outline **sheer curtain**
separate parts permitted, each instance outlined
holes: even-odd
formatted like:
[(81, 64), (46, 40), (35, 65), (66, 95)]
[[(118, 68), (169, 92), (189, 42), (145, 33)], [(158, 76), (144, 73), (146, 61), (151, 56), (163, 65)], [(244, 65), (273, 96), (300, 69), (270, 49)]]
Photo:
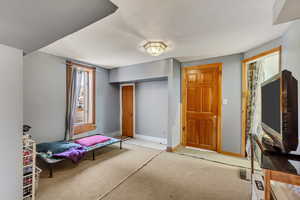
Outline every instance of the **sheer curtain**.
[(260, 134), (261, 126), (260, 127), (261, 117), (261, 88), (260, 86), (264, 79), (263, 70), (263, 61), (255, 61), (257, 62), (250, 63), (248, 69), (247, 76), (248, 74), (248, 88), (249, 92), (247, 102), (248, 102), (247, 107), (247, 127), (246, 131), (247, 135), (247, 150), (249, 156), (250, 154), (250, 147), (249, 134)]
[(65, 140), (69, 140), (73, 138), (74, 134), (74, 129), (75, 113), (78, 102), (77, 103), (78, 99), (80, 93), (81, 85), (80, 83), (82, 74), (76, 67), (72, 67), (71, 65), (71, 68), (69, 84), (67, 91), (67, 100), (66, 117), (66, 121)]
[(250, 133), (258, 135), (262, 134), (261, 121), (261, 85), (262, 83), (278, 73), (279, 73), (279, 63), (280, 59), (278, 53), (271, 55), (265, 57), (252, 63), (248, 64), (247, 78), (248, 82), (248, 88), (249, 92), (247, 102), (247, 128), (246, 130), (247, 144), (246, 148), (248, 156), (249, 155), (250, 149), (250, 143), (248, 135)]
[(257, 80), (256, 78), (257, 84), (256, 82), (257, 86), (253, 89), (257, 90), (254, 93), (255, 96), (254, 99), (255, 102), (253, 106), (253, 116), (252, 121), (250, 124), (250, 133), (258, 135), (260, 134), (261, 128), (260, 124), (261, 122), (261, 84), (264, 80), (264, 78), (263, 61), (257, 61)]

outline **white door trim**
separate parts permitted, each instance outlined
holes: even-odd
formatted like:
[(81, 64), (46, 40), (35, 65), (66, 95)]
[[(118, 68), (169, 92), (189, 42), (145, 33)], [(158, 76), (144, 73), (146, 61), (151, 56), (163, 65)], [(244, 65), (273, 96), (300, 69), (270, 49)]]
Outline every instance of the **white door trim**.
[(128, 83), (124, 84), (120, 84), (120, 134), (122, 137), (122, 113), (123, 115), (122, 110), (122, 87), (125, 86), (133, 86), (133, 137), (135, 137), (135, 112), (136, 114), (135, 109), (135, 83)]

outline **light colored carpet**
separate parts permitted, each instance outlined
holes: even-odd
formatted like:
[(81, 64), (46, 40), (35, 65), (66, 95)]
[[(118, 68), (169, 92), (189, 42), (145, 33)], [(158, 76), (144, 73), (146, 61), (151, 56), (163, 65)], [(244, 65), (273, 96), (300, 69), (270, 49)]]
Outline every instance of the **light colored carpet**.
[(239, 179), (239, 168), (225, 166), (223, 165), (189, 157), (179, 155), (165, 152), (156, 157), (152, 161), (133, 176), (128, 179), (116, 189), (102, 200), (177, 200), (248, 200), (250, 197), (250, 183)]
[(38, 200), (96, 200), (98, 196), (110, 190), (113, 186), (117, 184), (135, 169), (139, 167), (144, 162), (160, 151), (156, 150), (137, 146), (124, 144), (122, 150), (119, 149), (118, 145), (104, 148), (97, 153), (96, 160), (93, 161), (90, 154), (85, 158), (88, 159), (82, 161), (76, 165), (70, 162), (62, 163), (54, 169), (54, 178), (48, 178), (48, 170), (44, 169), (41, 175), (37, 197)]
[[(54, 178), (51, 179), (47, 178), (48, 172), (44, 171), (40, 180), (38, 195), (38, 200), (95, 200), (109, 191), (112, 191), (102, 199), (109, 200), (195, 200), (244, 200), (248, 200), (250, 193), (250, 183), (239, 179), (239, 168), (227, 166), (203, 160), (171, 153), (164, 152), (155, 157), (160, 151), (128, 144), (124, 143), (124, 149), (120, 151), (117, 146), (101, 150), (101, 155), (97, 156), (95, 161), (89, 160), (84, 160), (76, 166), (70, 163), (59, 166), (54, 172)], [(135, 172), (146, 161), (154, 157), (154, 159), (144, 166)], [(119, 186), (112, 190), (118, 184)]]
[[(233, 166), (250, 169), (251, 167), (251, 165), (250, 160), (249, 160), (245, 158), (241, 158), (230, 156), (225, 155), (221, 154), (211, 151), (205, 151), (194, 149), (182, 147), (181, 147), (177, 149), (175, 153), (192, 157), (196, 157), (204, 160), (211, 161), (219, 163)], [(257, 162), (254, 163), (255, 166), (254, 166), (256, 170), (260, 170), (259, 166)]]

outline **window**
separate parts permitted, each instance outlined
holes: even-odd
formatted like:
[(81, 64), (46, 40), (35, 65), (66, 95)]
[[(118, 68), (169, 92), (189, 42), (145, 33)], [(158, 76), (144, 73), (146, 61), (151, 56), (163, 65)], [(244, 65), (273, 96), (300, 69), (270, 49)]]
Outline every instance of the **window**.
[(76, 66), (78, 70), (77, 81), (77, 86), (80, 87), (77, 101), (76, 106), (74, 120), (74, 134), (78, 134), (97, 129), (96, 128), (95, 121), (95, 68), (86, 67), (81, 65), (72, 63), (68, 63), (68, 71), (67, 75), (68, 87), (69, 89), (70, 81), (71, 65), (79, 65), (77, 66)]

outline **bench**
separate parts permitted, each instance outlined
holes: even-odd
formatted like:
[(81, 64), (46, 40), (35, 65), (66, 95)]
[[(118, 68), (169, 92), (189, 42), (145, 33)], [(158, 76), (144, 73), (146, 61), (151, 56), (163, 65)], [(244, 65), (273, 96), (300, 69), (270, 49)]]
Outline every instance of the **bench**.
[[(53, 166), (67, 159), (63, 158), (59, 158), (49, 157), (47, 153), (43, 153), (39, 152), (37, 154), (37, 158), (47, 165), (46, 166), (49, 170), (49, 178), (52, 178), (53, 176)], [(92, 152), (93, 160), (95, 160), (95, 151), (99, 149), (103, 148), (116, 143), (120, 143), (120, 149), (122, 149), (122, 139), (110, 138), (111, 139), (107, 141), (102, 143), (98, 143), (98, 144), (88, 147), (86, 147), (87, 153), (90, 152)]]

